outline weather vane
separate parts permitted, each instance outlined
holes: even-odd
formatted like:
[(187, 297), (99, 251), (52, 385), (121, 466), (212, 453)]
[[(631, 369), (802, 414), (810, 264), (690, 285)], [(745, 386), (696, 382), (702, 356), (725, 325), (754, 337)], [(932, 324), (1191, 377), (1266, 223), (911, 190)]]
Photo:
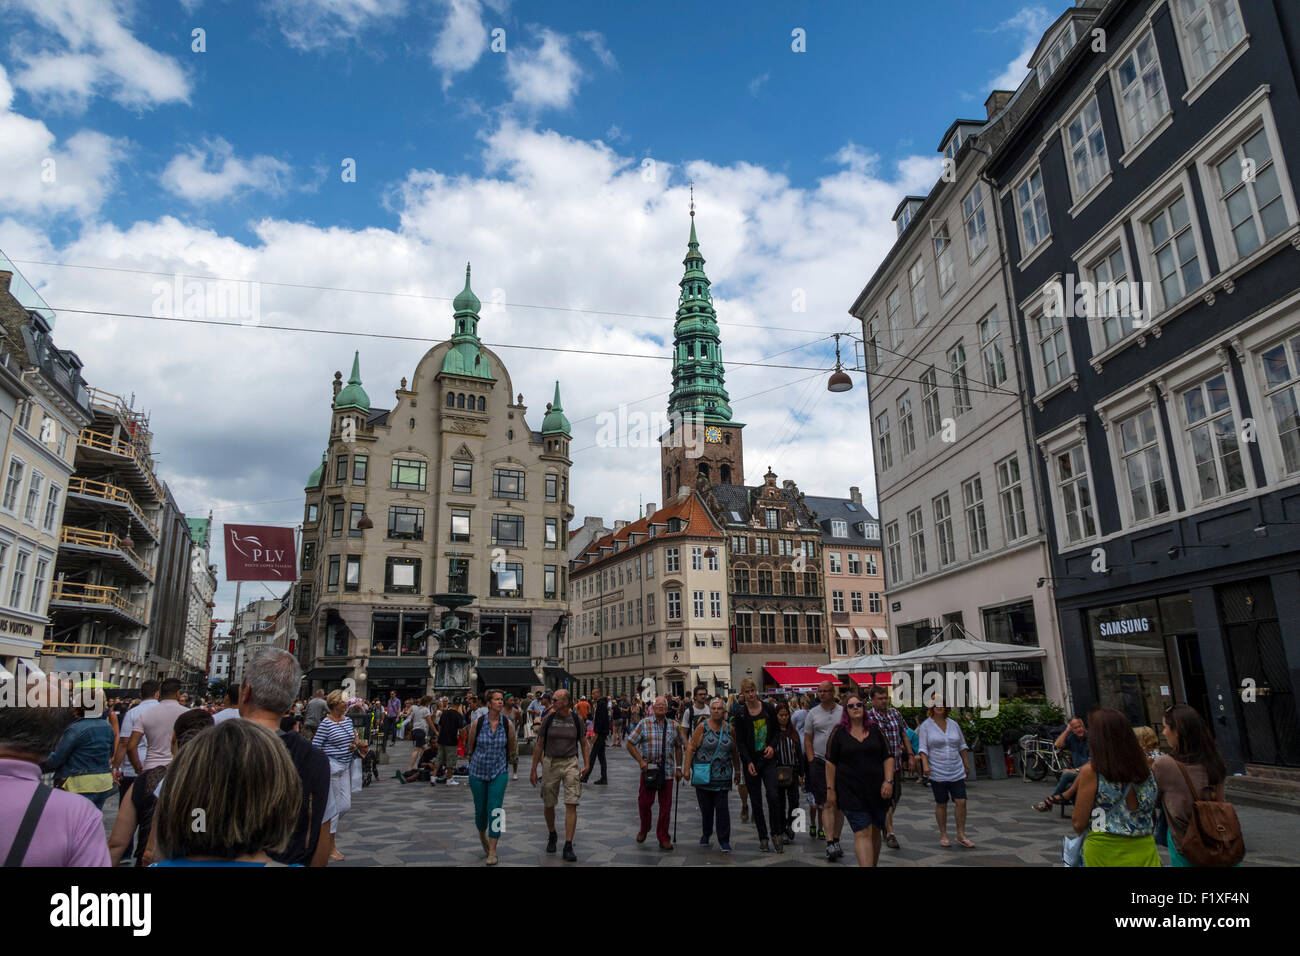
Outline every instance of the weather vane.
[(693, 181), (689, 181), (690, 193), (690, 216), (693, 217), (695, 213), (693, 194)]

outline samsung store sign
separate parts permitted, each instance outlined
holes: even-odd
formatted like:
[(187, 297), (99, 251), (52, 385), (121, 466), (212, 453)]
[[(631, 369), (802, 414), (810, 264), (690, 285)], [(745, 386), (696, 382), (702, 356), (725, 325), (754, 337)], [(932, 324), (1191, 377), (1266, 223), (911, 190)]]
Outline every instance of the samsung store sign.
[(1149, 632), (1151, 628), (1149, 618), (1143, 617), (1115, 621), (1103, 622), (1099, 623), (1100, 636), (1107, 637)]

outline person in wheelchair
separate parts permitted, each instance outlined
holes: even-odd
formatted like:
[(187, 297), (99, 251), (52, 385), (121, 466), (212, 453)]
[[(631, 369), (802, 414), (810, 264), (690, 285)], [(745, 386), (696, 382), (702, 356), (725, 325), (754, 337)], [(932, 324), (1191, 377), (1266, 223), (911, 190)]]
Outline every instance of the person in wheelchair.
[(396, 771), (394, 776), (403, 783), (418, 781), (433, 783), (433, 769), (437, 764), (438, 748), (436, 744), (426, 748), (420, 756), (418, 766), (414, 769), (403, 771)]
[(1058, 781), (1053, 793), (1043, 800), (1033, 805), (1034, 809), (1045, 813), (1054, 806), (1073, 803), (1077, 789), (1078, 771), (1090, 762), (1090, 755), (1087, 729), (1083, 719), (1076, 716), (1070, 720), (1066, 727), (1054, 741), (1055, 749), (1069, 751), (1073, 770), (1064, 772)]

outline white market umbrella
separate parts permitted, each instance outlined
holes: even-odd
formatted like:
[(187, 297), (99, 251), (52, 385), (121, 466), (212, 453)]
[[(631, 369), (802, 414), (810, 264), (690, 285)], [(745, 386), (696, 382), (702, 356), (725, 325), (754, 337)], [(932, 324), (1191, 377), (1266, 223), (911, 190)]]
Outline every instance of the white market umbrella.
[(963, 637), (938, 642), (898, 655), (889, 655), (883, 658), (889, 667), (948, 663), (987, 662), (1041, 658), (1047, 656), (1046, 648), (975, 640)]
[(841, 676), (854, 673), (868, 673), (887, 672), (893, 670), (884, 655), (869, 654), (827, 664), (817, 668), (818, 673), (837, 676)]

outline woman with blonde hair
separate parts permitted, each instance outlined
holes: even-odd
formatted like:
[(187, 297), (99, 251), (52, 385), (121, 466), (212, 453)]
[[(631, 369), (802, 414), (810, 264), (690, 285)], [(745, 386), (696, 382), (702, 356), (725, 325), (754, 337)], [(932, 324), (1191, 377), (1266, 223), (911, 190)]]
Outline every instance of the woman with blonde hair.
[(957, 842), (963, 848), (972, 849), (976, 846), (966, 836), (967, 797), (965, 781), (970, 776), (969, 749), (960, 726), (949, 716), (949, 710), (941, 701), (935, 700), (928, 710), (928, 716), (918, 729), (919, 746), (918, 750), (924, 774), (929, 777), (936, 805), (935, 813), (940, 836), (940, 847), (951, 846), (947, 833), (947, 803), (951, 797), (955, 805)]
[[(351, 782), (351, 763), (358, 753), (364, 752), (365, 746), (351, 719), (345, 715), (350, 701), (341, 690), (336, 689), (327, 695), (326, 702), (328, 710), (312, 740), (313, 747), (322, 751), (329, 760), (331, 769), (330, 782), (331, 805), (334, 812), (329, 819), (331, 836), (336, 835), (341, 816), (350, 809), (352, 789)], [(345, 859), (335, 845), (331, 850), (330, 859), (336, 861)]]

